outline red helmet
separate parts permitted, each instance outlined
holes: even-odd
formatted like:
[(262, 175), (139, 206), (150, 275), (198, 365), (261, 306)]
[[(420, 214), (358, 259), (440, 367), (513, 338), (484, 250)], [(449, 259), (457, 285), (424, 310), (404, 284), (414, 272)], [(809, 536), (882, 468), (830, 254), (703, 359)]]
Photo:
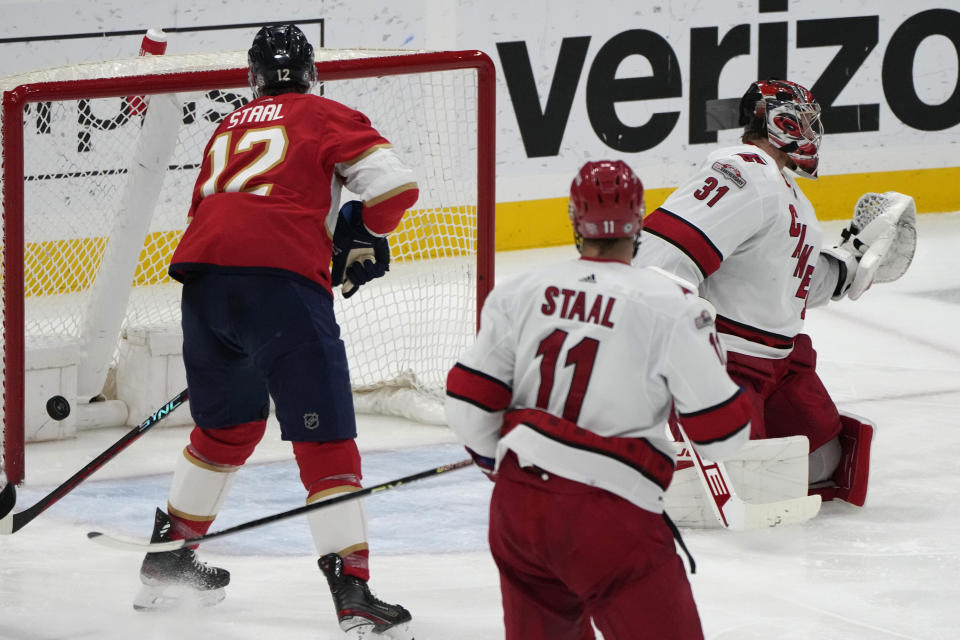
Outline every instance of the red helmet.
[(574, 179), (570, 189), (569, 213), (579, 245), (580, 238), (596, 239), (611, 238), (636, 238), (640, 233), (644, 211), (643, 186), (641, 181), (624, 161), (603, 161), (585, 163)]
[(785, 153), (794, 161), (796, 173), (811, 178), (817, 178), (819, 148), (823, 132), (820, 107), (810, 91), (801, 85), (790, 81), (770, 79), (753, 83), (741, 99), (740, 110), (740, 124), (766, 135), (771, 144)]

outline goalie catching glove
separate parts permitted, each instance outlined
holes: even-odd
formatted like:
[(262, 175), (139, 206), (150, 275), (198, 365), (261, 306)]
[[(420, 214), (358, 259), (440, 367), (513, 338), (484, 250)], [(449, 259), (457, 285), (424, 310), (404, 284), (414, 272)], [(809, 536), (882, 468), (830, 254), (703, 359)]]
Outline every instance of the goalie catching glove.
[(352, 296), (360, 286), (375, 278), (382, 277), (389, 270), (390, 250), (388, 239), (371, 233), (364, 224), (362, 218), (363, 205), (360, 201), (352, 200), (343, 205), (340, 209), (333, 237), (333, 253), (331, 273), (331, 282), (333, 286), (341, 285), (341, 292), (346, 299)]
[(912, 261), (916, 248), (916, 210), (914, 200), (909, 196), (894, 191), (882, 193), (865, 193), (856, 203), (852, 221), (842, 232), (841, 244), (823, 251), (837, 260), (846, 268), (832, 298), (839, 299), (845, 294), (852, 300), (858, 299), (874, 282), (881, 283), (897, 280), (905, 273)]

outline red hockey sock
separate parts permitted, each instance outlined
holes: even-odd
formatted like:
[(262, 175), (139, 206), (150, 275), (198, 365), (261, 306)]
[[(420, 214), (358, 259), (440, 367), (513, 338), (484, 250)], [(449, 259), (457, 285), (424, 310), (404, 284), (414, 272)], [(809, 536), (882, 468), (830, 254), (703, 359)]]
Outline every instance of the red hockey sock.
[(346, 575), (351, 575), (365, 581), (369, 581), (370, 576), (369, 567), (369, 549), (365, 548), (348, 554), (343, 557), (344, 566), (343, 573)]
[(293, 442), (293, 451), (299, 467), (302, 484), (311, 496), (336, 486), (347, 485), (359, 487), (362, 476), (360, 455), (354, 439), (326, 442)]
[(178, 515), (176, 511), (172, 510), (168, 506), (168, 513), (171, 523), (170, 539), (175, 540), (197, 537), (206, 534), (209, 530), (213, 523), (213, 519), (197, 520), (192, 519)]
[(190, 434), (190, 445), (191, 453), (201, 460), (208, 463), (218, 465), (242, 466), (252, 453), (264, 435), (266, 427), (265, 419), (216, 429), (202, 429), (196, 426)]
[[(327, 442), (293, 442), (293, 448), (300, 470), (301, 480), (308, 493), (308, 503), (361, 487), (361, 461), (359, 452), (353, 439)], [(369, 580), (369, 554), (363, 517), (359, 504), (347, 502), (332, 507), (340, 524), (331, 528), (328, 518), (309, 517), (312, 532), (321, 554), (334, 550), (341, 555), (344, 565), (344, 573), (365, 580)]]

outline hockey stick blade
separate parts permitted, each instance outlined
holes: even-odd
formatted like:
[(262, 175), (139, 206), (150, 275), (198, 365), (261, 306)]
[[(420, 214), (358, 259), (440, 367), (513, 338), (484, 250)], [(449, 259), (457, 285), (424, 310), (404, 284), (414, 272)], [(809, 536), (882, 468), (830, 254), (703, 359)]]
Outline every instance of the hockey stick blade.
[(730, 529), (739, 531), (743, 530), (775, 527), (803, 522), (816, 516), (821, 506), (821, 497), (817, 495), (810, 495), (774, 502), (757, 504), (744, 502), (738, 498), (733, 498), (726, 507)]
[[(0, 516), (0, 535), (15, 533), (51, 506), (69, 493), (94, 473), (186, 401), (188, 397), (188, 390), (184, 389), (144, 421), (123, 436), (67, 480), (30, 507), (7, 518), (5, 513)], [(7, 502), (12, 499), (15, 504), (15, 493), (12, 483), (6, 486), (0, 494), (0, 514), (7, 508)], [(10, 503), (8, 508), (12, 509), (14, 505)], [(9, 488), (10, 494), (5, 496)]]
[(723, 527), (736, 531), (742, 531), (750, 529), (775, 527), (803, 522), (818, 514), (821, 504), (820, 495), (810, 495), (767, 503), (747, 503), (737, 496), (722, 463), (704, 461), (691, 443), (685, 432), (680, 428), (684, 444), (689, 452), (700, 481), (708, 495), (711, 508)]
[(16, 503), (16, 492), (14, 484), (8, 482), (0, 492), (0, 534), (8, 534), (12, 533), (13, 517), (7, 517), (13, 509)]
[(88, 532), (87, 537), (98, 544), (115, 549), (139, 552), (159, 552), (175, 550), (209, 540), (228, 536), (271, 523), (301, 515), (305, 513), (401, 486), (419, 480), (473, 465), (473, 459), (466, 459), (457, 462), (437, 467), (349, 493), (253, 520), (219, 531), (187, 539), (155, 543), (117, 538), (97, 531)]

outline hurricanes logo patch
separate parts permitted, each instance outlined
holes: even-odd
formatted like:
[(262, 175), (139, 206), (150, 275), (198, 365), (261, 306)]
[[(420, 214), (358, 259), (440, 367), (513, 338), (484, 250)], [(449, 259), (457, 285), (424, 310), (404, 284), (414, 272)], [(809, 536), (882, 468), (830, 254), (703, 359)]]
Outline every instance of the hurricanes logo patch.
[(746, 181), (742, 176), (739, 170), (733, 165), (717, 161), (712, 164), (712, 169), (723, 175), (741, 189), (746, 185)]
[(316, 430), (319, 426), (319, 417), (317, 413), (312, 412), (304, 414), (304, 425), (305, 429), (310, 430)]

